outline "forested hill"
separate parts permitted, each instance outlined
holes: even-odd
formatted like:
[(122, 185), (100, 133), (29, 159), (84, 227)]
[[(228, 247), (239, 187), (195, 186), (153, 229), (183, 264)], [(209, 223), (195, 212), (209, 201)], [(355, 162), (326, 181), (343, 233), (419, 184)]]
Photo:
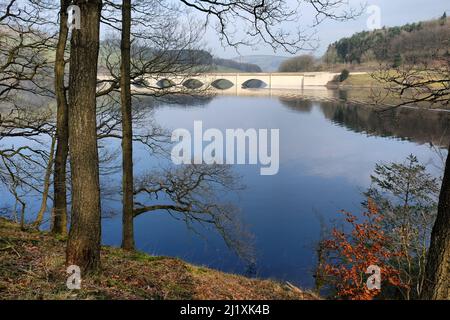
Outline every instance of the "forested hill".
[(258, 65), (250, 63), (238, 62), (231, 59), (224, 59), (212, 56), (208, 51), (202, 50), (175, 50), (170, 52), (176, 57), (173, 60), (181, 61), (192, 65), (198, 64), (206, 66), (211, 66), (209, 71), (214, 72), (262, 72), (261, 68)]
[(216, 67), (217, 71), (224, 71), (228, 70), (232, 71), (236, 70), (238, 72), (262, 72), (261, 68), (257, 65), (256, 64), (239, 62), (229, 59), (213, 58), (213, 62)]
[(176, 58), (173, 60), (183, 61), (187, 64), (195, 65), (196, 64), (202, 65), (211, 67), (208, 70), (211, 72), (262, 72), (261, 68), (257, 64), (238, 62), (231, 59), (224, 59), (212, 56), (210, 53), (204, 50), (184, 50), (178, 51), (179, 50), (171, 52)]
[(409, 24), (401, 26), (378, 29), (373, 31), (365, 31), (357, 33), (352, 36), (347, 38), (343, 38), (329, 46), (327, 51), (324, 56), (325, 62), (329, 64), (342, 63), (352, 63), (357, 64), (373, 62), (392, 62), (395, 66), (404, 63), (402, 62), (415, 63), (419, 61), (426, 62), (441, 57), (450, 55), (450, 20), (445, 14), (439, 19)]

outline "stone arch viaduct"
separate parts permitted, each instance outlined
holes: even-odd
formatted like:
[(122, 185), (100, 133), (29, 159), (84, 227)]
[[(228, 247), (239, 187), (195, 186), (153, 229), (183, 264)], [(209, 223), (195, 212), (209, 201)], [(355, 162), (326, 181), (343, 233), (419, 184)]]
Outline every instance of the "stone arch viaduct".
[[(303, 89), (304, 87), (325, 86), (336, 77), (337, 73), (323, 72), (308, 72), (306, 73), (208, 73), (193, 75), (162, 75), (158, 78), (148, 77), (144, 77), (147, 86), (159, 88), (183, 87), (189, 89), (196, 89), (209, 88), (227, 92), (237, 92), (251, 88), (284, 89)], [(135, 84), (134, 89), (139, 90), (139, 86)], [(108, 77), (98, 77), (105, 80)]]

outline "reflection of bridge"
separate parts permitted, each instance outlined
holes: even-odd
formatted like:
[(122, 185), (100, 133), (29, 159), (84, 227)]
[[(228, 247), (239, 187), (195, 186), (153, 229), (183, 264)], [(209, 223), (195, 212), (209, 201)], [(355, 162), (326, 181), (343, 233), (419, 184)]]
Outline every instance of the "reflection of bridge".
[[(311, 86), (324, 86), (338, 74), (326, 72), (310, 72), (308, 73), (210, 73), (198, 74), (194, 76), (179, 74), (181, 75), (167, 75), (167, 77), (161, 76), (159, 78), (149, 77), (144, 77), (145, 85), (156, 88), (169, 88), (174, 87), (192, 89), (202, 89), (213, 88), (224, 91), (231, 92), (235, 91), (238, 92), (250, 88), (285, 89), (300, 89)], [(139, 90), (141, 86), (135, 84), (134, 89)]]

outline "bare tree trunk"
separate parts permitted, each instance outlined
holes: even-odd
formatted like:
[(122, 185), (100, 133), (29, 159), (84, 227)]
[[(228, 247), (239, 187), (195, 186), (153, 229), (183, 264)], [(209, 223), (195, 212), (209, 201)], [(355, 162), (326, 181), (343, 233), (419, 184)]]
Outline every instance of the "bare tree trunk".
[(20, 204), (21, 206), (21, 210), (20, 227), (23, 232), (25, 229), (25, 213), (26, 203), (19, 198), (17, 198), (17, 200)]
[(79, 6), (81, 13), (81, 28), (73, 31), (71, 42), (69, 91), (69, 135), (72, 195), (71, 218), (71, 225), (68, 239), (66, 256), (68, 265), (78, 265), (84, 273), (96, 271), (100, 266), (101, 224), (101, 210), (99, 176), (99, 163), (96, 126), (96, 95), (97, 67), (99, 51), (99, 40), (100, 18), (102, 6), (102, 0), (78, 0), (73, 3)]
[(130, 52), (131, 40), (131, 0), (123, 0), (122, 5), (122, 26), (121, 49), (121, 80), (120, 84), (121, 88), (122, 131), (122, 155), (123, 177), (122, 183), (123, 193), (123, 220), (122, 243), (122, 248), (128, 250), (134, 250), (135, 245), (134, 242), (133, 209), (133, 163), (132, 140), (132, 108), (130, 80), (130, 62), (131, 56)]
[(430, 247), (427, 255), (426, 278), (424, 285), (422, 298), (426, 299), (441, 300), (450, 300), (450, 154), (447, 158), (446, 163), (439, 201), (437, 218), (432, 231)]
[(55, 63), (55, 89), (57, 105), (57, 126), (56, 130), (57, 146), (55, 158), (54, 175), (54, 203), (52, 225), (52, 233), (56, 234), (67, 235), (67, 205), (66, 182), (66, 168), (68, 152), (68, 107), (65, 89), (65, 51), (67, 42), (68, 34), (67, 22), (68, 18), (67, 10), (71, 0), (60, 0), (60, 20), (59, 37), (57, 45)]
[(43, 220), (44, 215), (47, 208), (47, 203), (49, 194), (50, 186), (50, 182), (52, 170), (54, 159), (55, 148), (56, 140), (56, 136), (53, 136), (52, 139), (50, 151), (49, 158), (44, 179), (44, 186), (41, 206), (36, 219), (34, 223), (35, 228), (39, 228)]

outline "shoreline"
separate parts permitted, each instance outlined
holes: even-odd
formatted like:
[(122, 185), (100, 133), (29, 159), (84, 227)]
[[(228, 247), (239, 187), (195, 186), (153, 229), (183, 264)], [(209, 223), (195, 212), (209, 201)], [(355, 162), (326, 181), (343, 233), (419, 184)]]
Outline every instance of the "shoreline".
[(287, 282), (283, 283), (268, 279), (256, 279), (224, 272), (201, 266), (194, 265), (177, 258), (149, 255), (138, 251), (130, 252), (114, 247), (103, 246), (101, 250), (102, 268), (100, 272), (85, 278), (82, 277), (80, 290), (69, 290), (66, 285), (68, 276), (65, 265), (65, 239), (56, 239), (45, 232), (31, 231), (21, 231), (19, 225), (4, 218), (0, 218), (0, 299), (5, 300), (28, 299), (51, 300), (61, 300), (65, 299), (78, 300), (130, 299), (135, 300), (290, 300), (317, 300), (321, 299), (311, 292), (302, 290)]

